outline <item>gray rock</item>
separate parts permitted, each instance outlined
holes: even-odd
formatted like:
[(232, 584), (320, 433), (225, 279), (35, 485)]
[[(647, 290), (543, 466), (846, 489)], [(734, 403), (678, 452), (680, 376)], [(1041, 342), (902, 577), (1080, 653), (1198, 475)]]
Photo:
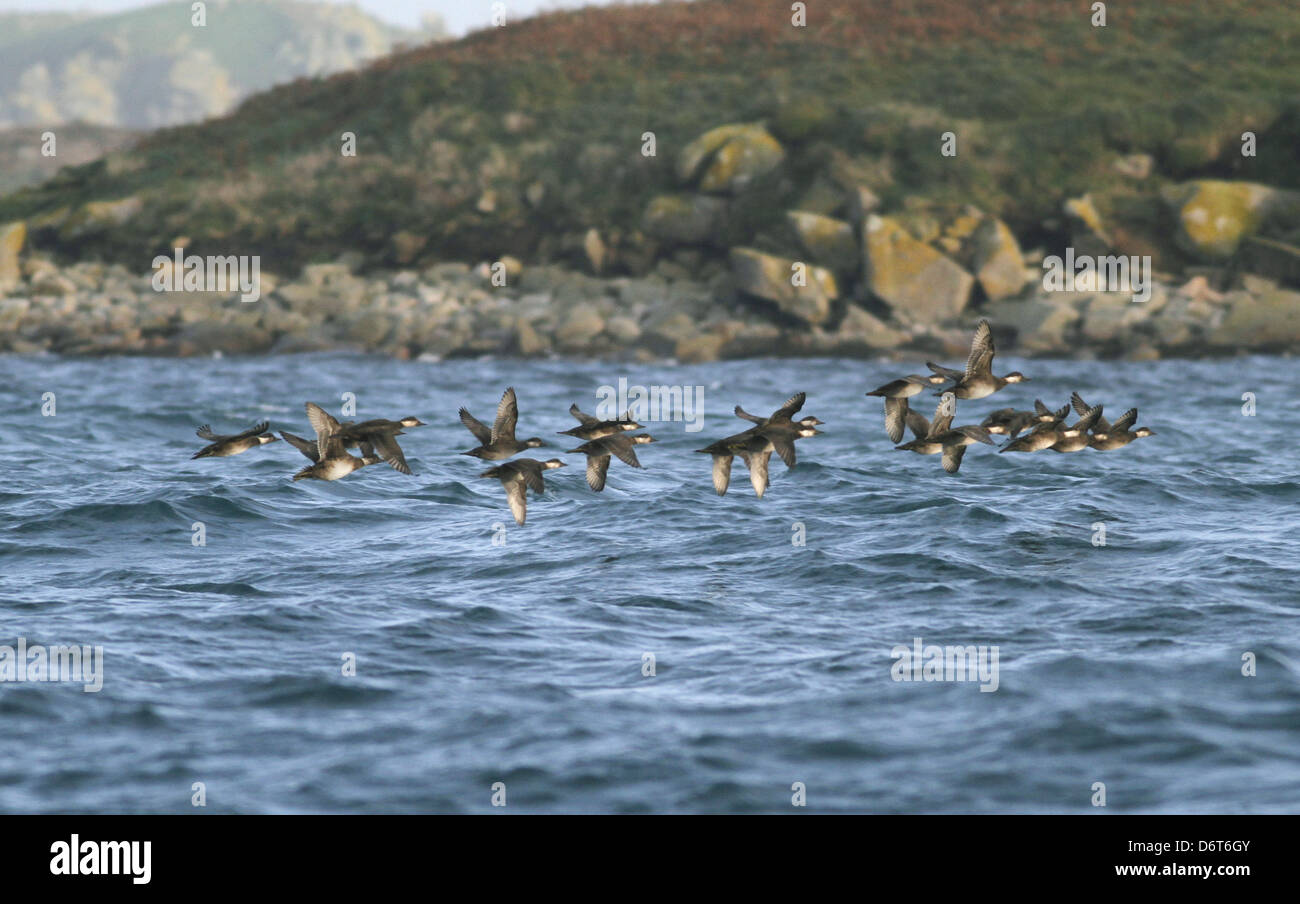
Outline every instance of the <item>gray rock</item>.
[(821, 324), (829, 317), (831, 301), (839, 296), (839, 291), (834, 275), (826, 269), (805, 264), (806, 283), (801, 285), (795, 283), (797, 262), (767, 254), (748, 248), (732, 248), (730, 255), (730, 261), (737, 288), (744, 293), (775, 302), (783, 313), (809, 324)]
[(798, 236), (802, 246), (814, 262), (842, 274), (851, 274), (856, 272), (860, 265), (860, 248), (851, 223), (808, 211), (788, 211), (787, 217)]
[(1003, 222), (995, 217), (990, 216), (984, 218), (971, 236), (971, 262), (977, 279), (988, 298), (995, 300), (1010, 297), (1019, 293), (1025, 282), (1025, 271), (1024, 260), (1014, 234)]
[(1295, 351), (1300, 348), (1300, 293), (1279, 288), (1256, 295), (1241, 291), (1228, 293), (1229, 306), (1225, 318), (1208, 334), (1208, 343), (1215, 347), (1237, 351), (1258, 350)]

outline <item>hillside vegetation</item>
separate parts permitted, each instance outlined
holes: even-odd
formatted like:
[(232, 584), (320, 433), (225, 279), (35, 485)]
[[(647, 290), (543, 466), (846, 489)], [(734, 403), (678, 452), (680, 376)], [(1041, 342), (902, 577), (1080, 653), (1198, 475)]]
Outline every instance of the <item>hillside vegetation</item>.
[[(1062, 201), (1091, 192), (1104, 216), (1126, 216), (1135, 247), (1164, 251), (1161, 235), (1173, 228), (1149, 201), (1173, 184), (1196, 177), (1230, 178), (1297, 188), (1294, 154), (1300, 135), (1300, 21), (1290, 0), (1142, 1), (1109, 4), (1107, 26), (1093, 27), (1089, 5), (1046, 0), (847, 0), (809, 5), (807, 27), (793, 27), (785, 0), (702, 0), (552, 13), (387, 57), (358, 72), (301, 80), (253, 97), (227, 117), (155, 133), (135, 147), (0, 200), (0, 221), (27, 219), (32, 246), (68, 257), (102, 257), (139, 269), (182, 236), (197, 253), (259, 253), (264, 267), (281, 273), (353, 251), (371, 267), (514, 257), (592, 267), (589, 233), (598, 232), (605, 272), (643, 272), (666, 254), (720, 259), (736, 243), (774, 251), (788, 245), (786, 210), (843, 213), (842, 198), (829, 198), (826, 187), (863, 186), (918, 234), (965, 204), (1005, 220), (1025, 247), (1061, 245), (1069, 236)], [(725, 198), (726, 212), (699, 235), (653, 222), (654, 198), (683, 198), (682, 151), (702, 133), (726, 123), (758, 123), (781, 145), (782, 164)], [(1138, 182), (1115, 169), (1118, 156), (1148, 155), (1154, 171)], [(87, 203), (132, 200), (129, 217), (78, 216)], [(1258, 157), (1239, 155), (1240, 134), (1248, 128), (1259, 133)], [(193, 50), (219, 53), (212, 28), (191, 40)], [(957, 157), (939, 154), (941, 134), (957, 135)], [(355, 158), (339, 153), (344, 132), (358, 136)], [(654, 133), (656, 155), (642, 155), (645, 132)]]

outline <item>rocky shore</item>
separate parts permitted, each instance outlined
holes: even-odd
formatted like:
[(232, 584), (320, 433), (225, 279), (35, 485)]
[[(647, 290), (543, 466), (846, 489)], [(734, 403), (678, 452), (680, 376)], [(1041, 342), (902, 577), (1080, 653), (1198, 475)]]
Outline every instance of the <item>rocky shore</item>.
[(452, 263), (384, 273), (357, 273), (355, 260), (312, 265), (290, 280), (262, 273), (260, 299), (242, 303), (237, 292), (157, 292), (150, 273), (134, 274), (121, 265), (83, 262), (62, 267), (36, 255), (25, 257), (0, 297), (0, 352), (82, 355), (226, 355), (352, 350), (409, 358), (495, 355), (527, 357), (563, 356), (694, 361), (763, 356), (827, 355), (868, 357), (922, 353), (964, 355), (974, 319), (989, 316), (1005, 352), (1033, 356), (1158, 358), (1286, 351), (1300, 347), (1300, 294), (1262, 276), (1208, 269), (1176, 282), (1154, 280), (1148, 301), (1135, 303), (1131, 292), (1045, 291), (1040, 267), (1024, 266), (1021, 287), (1014, 295), (916, 319), (871, 297), (862, 302), (813, 294), (813, 303), (791, 288), (788, 299), (762, 286), (765, 256), (754, 254), (703, 276), (680, 263), (662, 260), (652, 273), (639, 277), (598, 277), (555, 266), (525, 266), (508, 258), (499, 264), (507, 284), (493, 285), (493, 266)]
[[(945, 204), (909, 197), (885, 206), (860, 163), (836, 152), (800, 193), (782, 183), (787, 150), (761, 123), (735, 123), (708, 130), (682, 149), (675, 164), (676, 191), (650, 198), (637, 231), (592, 228), (565, 238), (563, 255), (524, 262), (507, 255), (479, 263), (428, 262), (426, 240), (404, 229), (393, 233), (394, 264), (352, 251), (288, 274), (257, 254), (256, 289), (243, 294), (199, 279), (185, 291), (162, 291), (153, 271), (138, 273), (120, 262), (57, 263), (89, 236), (135, 228), (143, 204), (138, 197), (87, 204), (0, 226), (0, 351), (26, 353), (195, 355), (276, 353), (351, 349), (406, 358), (491, 355), (656, 358), (696, 361), (761, 356), (963, 354), (973, 320), (990, 317), (1004, 351), (1034, 356), (1159, 357), (1295, 351), (1300, 338), (1300, 191), (1249, 182), (1215, 179), (1157, 180), (1149, 155), (1128, 155), (1112, 160), (1110, 190), (1064, 199), (1058, 218), (1040, 224), (1045, 245), (1028, 249), (1000, 216), (968, 204)], [(177, 237), (174, 252), (152, 260), (166, 287), (196, 249), (214, 244)], [(764, 210), (766, 226), (750, 225), (752, 210)]]

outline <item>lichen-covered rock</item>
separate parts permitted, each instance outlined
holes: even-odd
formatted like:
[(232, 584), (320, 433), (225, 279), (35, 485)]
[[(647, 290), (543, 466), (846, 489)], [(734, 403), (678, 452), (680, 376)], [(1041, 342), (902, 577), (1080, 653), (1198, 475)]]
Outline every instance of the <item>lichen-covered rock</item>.
[(991, 216), (984, 219), (971, 236), (971, 263), (978, 281), (988, 298), (995, 300), (1017, 295), (1023, 287), (1025, 282), (1025, 267), (1022, 253), (1013, 233), (1001, 220)]
[(767, 254), (748, 248), (733, 248), (729, 256), (736, 288), (747, 294), (775, 302), (783, 313), (810, 324), (820, 324), (829, 317), (831, 301), (840, 295), (834, 274), (824, 268), (803, 264), (802, 272), (796, 267), (800, 262)]
[(1063, 204), (1063, 210), (1070, 224), (1071, 243), (1077, 254), (1099, 255), (1112, 247), (1113, 241), (1094, 202), (1089, 194), (1078, 198), (1067, 199)]
[(855, 273), (860, 266), (860, 249), (851, 224), (845, 221), (807, 211), (789, 211), (786, 216), (798, 236), (801, 244), (814, 262), (838, 273)]
[(865, 281), (871, 292), (887, 304), (900, 322), (928, 325), (948, 320), (958, 315), (967, 305), (974, 278), (957, 264), (932, 247), (914, 238), (895, 219), (872, 215), (864, 225), (862, 240)]
[(0, 291), (4, 291), (16, 285), (21, 279), (21, 269), (19, 263), (19, 255), (24, 245), (27, 229), (23, 220), (0, 225)]
[(718, 193), (734, 193), (742, 190), (755, 179), (771, 171), (781, 163), (785, 155), (782, 145), (760, 124), (729, 124), (714, 128), (695, 139), (683, 150), (678, 160), (677, 175), (683, 183), (697, 182), (701, 191)]
[(607, 247), (598, 230), (590, 227), (586, 232), (583, 239), (583, 247), (584, 253), (593, 272), (598, 274), (603, 271), (607, 255)]
[(707, 243), (719, 229), (726, 211), (726, 202), (720, 199), (701, 195), (675, 195), (659, 195), (650, 201), (643, 217), (643, 228), (649, 235), (669, 242), (686, 244)]
[(1196, 180), (1171, 193), (1170, 197), (1175, 209), (1179, 227), (1178, 238), (1181, 245), (1192, 254), (1203, 259), (1216, 260), (1232, 255), (1244, 239), (1256, 233), (1266, 219), (1284, 207), (1298, 207), (1297, 194), (1254, 183), (1216, 180)]

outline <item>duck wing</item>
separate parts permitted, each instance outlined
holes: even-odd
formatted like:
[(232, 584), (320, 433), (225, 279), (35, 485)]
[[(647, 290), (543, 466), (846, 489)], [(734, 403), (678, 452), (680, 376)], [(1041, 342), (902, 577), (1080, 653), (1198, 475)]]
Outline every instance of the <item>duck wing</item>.
[(516, 393), (513, 387), (509, 387), (504, 393), (498, 407), (495, 421), (490, 436), (490, 444), (494, 445), (502, 438), (513, 440), (515, 436), (515, 431), (518, 417)]
[(1108, 426), (1102, 426), (1104, 420), (1099, 417), (1097, 421), (1097, 430), (1100, 432), (1126, 432), (1135, 424), (1138, 417), (1138, 410), (1135, 408), (1131, 408), (1122, 415), (1112, 424)]
[(210, 426), (205, 424), (200, 427), (195, 431), (198, 437), (211, 442), (221, 442), (233, 438), (229, 435), (220, 435), (216, 434), (211, 430)]
[(885, 423), (887, 434), (892, 442), (897, 443), (902, 439), (909, 406), (908, 398), (892, 398), (886, 397), (884, 402), (885, 410)]
[(263, 421), (256, 424), (249, 429), (235, 435), (232, 439), (244, 439), (260, 435), (268, 431), (269, 421)]
[(769, 484), (769, 466), (771, 451), (745, 452), (740, 453), (748, 468), (752, 485), (758, 498), (762, 498)]
[(313, 462), (319, 462), (319, 456), (316, 442), (312, 440), (307, 440), (285, 431), (281, 431), (280, 435), (284, 440), (292, 445)]
[(591, 426), (599, 423), (598, 419), (582, 412), (574, 402), (569, 409), (569, 413), (584, 426)]
[(338, 435), (340, 428), (338, 421), (331, 415), (315, 403), (307, 402), (305, 408), (309, 421), (317, 435), (316, 446), (320, 460), (335, 458), (344, 454), (342, 443)]
[(740, 405), (736, 405), (733, 412), (739, 417), (753, 423), (763, 425), (766, 421), (766, 419), (753, 415), (745, 411)]
[(523, 482), (536, 493), (540, 494), (545, 491), (545, 485), (541, 467), (537, 468), (526, 468), (523, 472)]
[(601, 492), (605, 487), (610, 461), (610, 455), (587, 455), (586, 479), (592, 491)]
[(503, 482), (509, 506), (516, 523), (522, 526), (526, 520), (526, 501), (525, 482), (517, 479), (511, 479)]
[(954, 370), (932, 362), (926, 362), (927, 366), (932, 372), (945, 379), (956, 382), (962, 380), (965, 375), (962, 371)]
[(990, 374), (993, 359), (996, 353), (990, 325), (986, 319), (982, 319), (979, 323), (972, 341), (971, 351), (966, 366), (965, 376), (968, 380), (979, 374)]
[(919, 412), (909, 408), (906, 412), (906, 426), (912, 433), (916, 439), (924, 439), (930, 431), (930, 422)]
[(806, 399), (806, 393), (801, 391), (792, 396), (779, 408), (774, 412), (769, 420), (789, 420), (801, 409)]
[(369, 435), (370, 443), (362, 443), (366, 445), (373, 444), (373, 451), (396, 471), (403, 474), (410, 475), (411, 471), (393, 434), (382, 432)]
[(1101, 416), (1103, 406), (1099, 405), (1092, 408), (1075, 424), (1073, 428), (1085, 433), (1095, 425)]
[(733, 461), (733, 455), (716, 454), (712, 455), (712, 480), (716, 493), (720, 496), (725, 495), (729, 486)]
[(600, 441), (601, 446), (630, 466), (637, 468), (642, 468), (635, 453), (634, 445), (625, 434), (618, 434), (605, 438)]
[[(1088, 414), (1091, 408), (1082, 398), (1078, 392), (1071, 393), (1070, 402), (1077, 414), (1084, 416)], [(1110, 432), (1114, 427), (1104, 418), (1099, 416), (1095, 422), (1096, 429), (1101, 432)]]
[(459, 412), (459, 418), (462, 423), (482, 445), (489, 445), (492, 440), (492, 430), (473, 416), (465, 407), (460, 407)]
[(941, 462), (945, 471), (949, 473), (957, 473), (959, 469), (967, 447), (963, 445), (945, 445), (942, 450)]
[(765, 432), (761, 434), (770, 444), (770, 451), (775, 451), (788, 468), (794, 468), (796, 463), (796, 454), (794, 444), (795, 437), (791, 432), (783, 430)]

